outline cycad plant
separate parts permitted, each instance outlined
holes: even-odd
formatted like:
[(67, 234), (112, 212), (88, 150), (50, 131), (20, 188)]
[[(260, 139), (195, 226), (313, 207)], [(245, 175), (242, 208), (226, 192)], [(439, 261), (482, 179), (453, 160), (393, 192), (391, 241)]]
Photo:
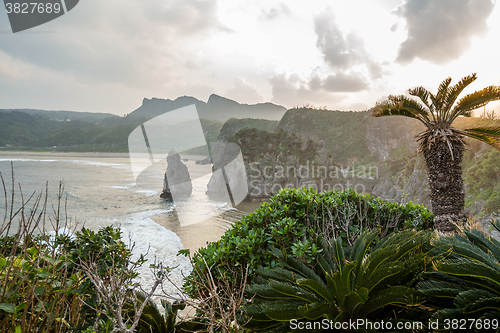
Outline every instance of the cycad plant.
[[(433, 264), (434, 271), (424, 274), (425, 281), (418, 283), (418, 289), (428, 296), (428, 305), (435, 305), (438, 309), (434, 315), (435, 319), (443, 319), (463, 321), (469, 319), (480, 320), (479, 325), (473, 325), (472, 329), (489, 329), (490, 333), (495, 330), (500, 333), (500, 242), (480, 230), (470, 229), (464, 231), (463, 235), (456, 234), (452, 237), (440, 237), (433, 242), (435, 247), (433, 251), (446, 258), (437, 260)], [(500, 223), (492, 222), (493, 226), (500, 232)], [(492, 320), (496, 319), (496, 323)]]
[(423, 132), (417, 135), (417, 140), (420, 144), (419, 151), (423, 153), (427, 164), (431, 203), (435, 219), (434, 223), (436, 230), (443, 232), (455, 232), (452, 222), (464, 220), (464, 201), (465, 197), (462, 176), (462, 159), (465, 148), (464, 137), (468, 136), (482, 141), (500, 149), (500, 127), (487, 127), (463, 129), (459, 129), (452, 127), (453, 122), (460, 116), (470, 117), (475, 109), (482, 107), (491, 101), (500, 100), (500, 86), (490, 86), (465, 96), (456, 102), (462, 91), (477, 78), (475, 73), (464, 78), (455, 85), (450, 86), (451, 78), (445, 79), (440, 85), (436, 96), (421, 86), (407, 91), (412, 96), (418, 97), (420, 101), (403, 95), (391, 96), (385, 101), (375, 106), (373, 116), (403, 116), (416, 119), (423, 123), (427, 129)]
[[(322, 238), (318, 239), (318, 245), (322, 250), (314, 263), (308, 266), (302, 261), (277, 251), (280, 261), (280, 266), (273, 269), (258, 269), (257, 283), (248, 286), (247, 291), (256, 295), (244, 309), (247, 317), (253, 319), (245, 328), (261, 329), (277, 331), (288, 331), (292, 320), (299, 322), (310, 331), (321, 331), (322, 327), (311, 323), (323, 323), (325, 319), (333, 325), (354, 320), (394, 319), (396, 312), (399, 320), (410, 307), (419, 305), (418, 292), (410, 287), (428, 261), (423, 245), (428, 243), (433, 234), (428, 231), (419, 232), (409, 231), (395, 233), (383, 239), (369, 252), (369, 247), (380, 232), (378, 228), (362, 234), (351, 247), (343, 247), (341, 238), (334, 240), (330, 247)], [(370, 326), (357, 329), (371, 331)]]
[[(164, 308), (164, 314), (162, 315), (157, 305), (149, 298), (140, 317), (139, 323), (136, 329), (138, 333), (168, 333), (176, 331), (176, 320), (178, 311), (183, 310), (187, 305), (183, 302), (175, 302), (171, 304), (165, 300), (161, 300), (162, 307)], [(145, 301), (146, 295), (140, 292), (135, 293), (137, 303), (141, 304)], [(133, 317), (133, 305), (128, 303), (127, 308), (130, 317)], [(132, 298), (128, 300), (133, 303), (134, 300)]]

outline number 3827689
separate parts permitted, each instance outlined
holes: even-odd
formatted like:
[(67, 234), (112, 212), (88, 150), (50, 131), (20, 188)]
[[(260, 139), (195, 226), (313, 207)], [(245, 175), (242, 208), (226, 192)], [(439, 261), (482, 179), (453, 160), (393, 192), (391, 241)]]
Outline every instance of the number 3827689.
[(37, 13), (42, 14), (44, 13), (49, 14), (54, 13), (58, 14), (62, 9), (60, 3), (51, 4), (53, 3), (41, 3), (43, 2), (37, 3), (33, 2), (29, 3), (22, 3), (15, 2), (11, 3), (6, 3), (5, 5), (7, 13), (9, 14), (13, 13), (18, 14), (30, 14)]

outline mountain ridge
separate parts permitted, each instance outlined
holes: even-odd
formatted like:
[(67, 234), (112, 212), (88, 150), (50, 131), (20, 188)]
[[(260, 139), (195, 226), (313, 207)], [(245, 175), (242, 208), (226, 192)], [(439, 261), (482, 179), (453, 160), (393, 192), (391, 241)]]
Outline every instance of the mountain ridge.
[(174, 100), (169, 99), (151, 98), (152, 99), (144, 98), (141, 106), (127, 115), (127, 117), (154, 117), (167, 112), (193, 104), (196, 106), (199, 115), (201, 119), (212, 120), (224, 122), (232, 118), (242, 119), (243, 118), (253, 118), (273, 120), (280, 120), (287, 110), (285, 107), (268, 102), (253, 104), (243, 104), (219, 95), (211, 94), (206, 103), (192, 96), (182, 96), (178, 97)]

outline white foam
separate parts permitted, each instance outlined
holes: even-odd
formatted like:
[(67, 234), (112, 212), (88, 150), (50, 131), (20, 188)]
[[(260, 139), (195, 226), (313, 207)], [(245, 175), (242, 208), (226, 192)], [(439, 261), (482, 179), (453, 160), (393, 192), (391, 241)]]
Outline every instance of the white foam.
[(105, 186), (108, 188), (123, 189), (127, 189), (130, 187), (124, 186)]
[[(49, 246), (53, 247), (56, 239), (57, 234), (58, 235), (67, 235), (71, 240), (75, 240), (77, 238), (76, 237), (71, 230), (64, 227), (61, 228), (57, 230), (59, 231), (51, 231), (47, 232), (48, 237), (49, 235), (48, 244), (46, 241), (42, 241), (42, 244), (49, 245)], [(58, 253), (60, 249), (56, 248), (56, 253)]]
[(74, 194), (70, 191), (66, 191), (66, 194), (70, 196), (71, 197), (76, 198), (80, 198), (78, 196)]
[(134, 244), (133, 253), (133, 260), (138, 259), (141, 254), (148, 254), (145, 258), (149, 260), (138, 270), (139, 275), (137, 279), (144, 290), (149, 291), (154, 281), (153, 273), (148, 266), (156, 261), (154, 256), (166, 266), (173, 268), (169, 276), (169, 281), (165, 281), (162, 288), (157, 288), (156, 294), (160, 295), (154, 298), (155, 302), (160, 306), (161, 295), (176, 298), (182, 298), (181, 288), (184, 283), (183, 279), (191, 273), (192, 267), (189, 259), (182, 255), (178, 256), (178, 251), (183, 248), (179, 238), (176, 234), (154, 222), (148, 217), (166, 212), (166, 210), (153, 210), (133, 214), (128, 218), (126, 223), (122, 224), (121, 228), (122, 232), (122, 240), (128, 245), (130, 241)]
[(149, 196), (154, 196), (158, 195), (159, 192), (158, 191), (150, 190), (137, 190), (136, 193), (146, 194), (144, 195)]
[(63, 162), (67, 162), (84, 165), (97, 166), (101, 166), (110, 167), (118, 169), (131, 170), (130, 165), (126, 164), (111, 163), (83, 160), (60, 160)]

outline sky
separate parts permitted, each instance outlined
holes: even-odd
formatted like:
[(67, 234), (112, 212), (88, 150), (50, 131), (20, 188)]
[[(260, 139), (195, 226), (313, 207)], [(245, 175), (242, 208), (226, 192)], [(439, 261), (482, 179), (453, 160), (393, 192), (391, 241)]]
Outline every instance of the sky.
[[(186, 95), (206, 101), (211, 94), (217, 94), (247, 104), (271, 102), (290, 108), (307, 104), (334, 110), (365, 110), (392, 94), (405, 94), (410, 87), (422, 86), (434, 92), (445, 78), (450, 77), (456, 82), (466, 75), (477, 73), (478, 78), (463, 94), (470, 93), (490, 85), (500, 85), (500, 9), (494, 0), (336, 0), (284, 1), (262, 0), (81, 0), (73, 10), (46, 24), (18, 33), (12, 33), (5, 10), (0, 10), (0, 108), (28, 108), (98, 112), (107, 112), (119, 115), (130, 113), (141, 105), (143, 98), (173, 99)], [(500, 102), (488, 104), (486, 110), (500, 111)]]

